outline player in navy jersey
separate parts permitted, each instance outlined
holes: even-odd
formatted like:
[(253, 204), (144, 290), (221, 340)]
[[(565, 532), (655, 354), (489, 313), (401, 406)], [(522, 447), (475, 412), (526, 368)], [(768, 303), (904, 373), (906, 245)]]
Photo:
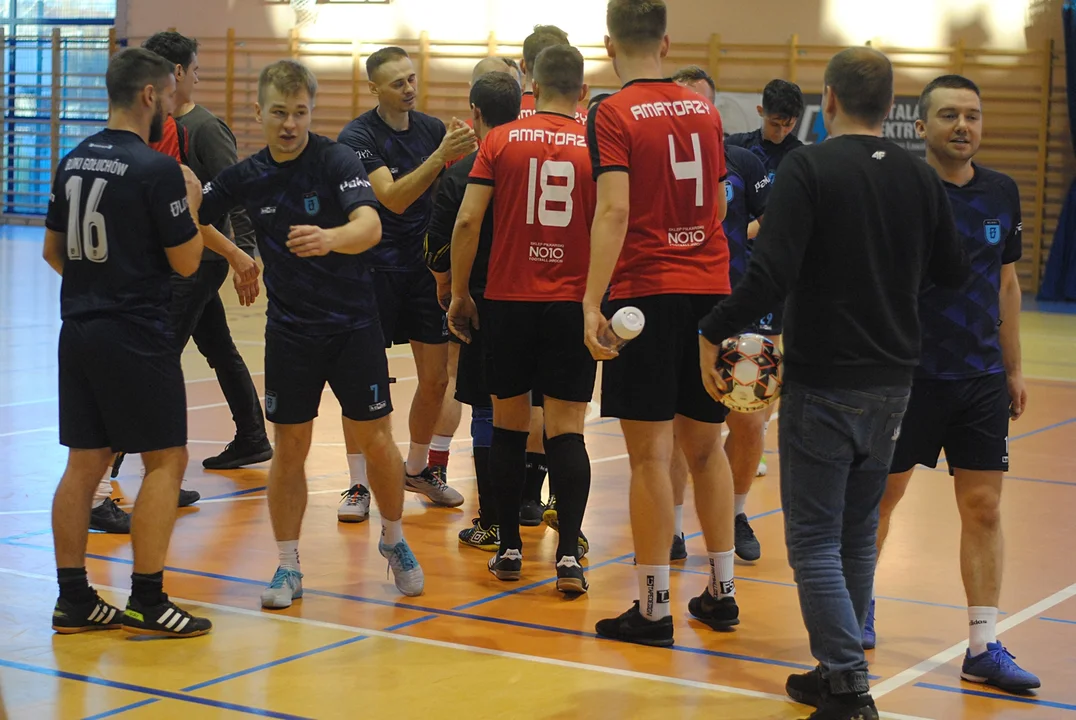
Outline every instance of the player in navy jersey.
[(776, 173), (784, 157), (803, 144), (792, 132), (804, 111), (804, 102), (799, 85), (780, 79), (773, 79), (764, 88), (761, 105), (756, 108), (763, 124), (755, 131), (732, 134), (725, 139), (727, 144), (747, 148), (761, 160), (767, 169), (770, 181), (774, 182)]
[(267, 66), (259, 76), (257, 115), (268, 147), (224, 171), (206, 186), (198, 222), (212, 224), (237, 205), (245, 208), (252, 219), (265, 269), (264, 277), (268, 298), (265, 355), (266, 418), (275, 424), (275, 452), (269, 472), (268, 505), (281, 560), (272, 581), (261, 597), (263, 607), (284, 608), (303, 595), (297, 546), (308, 493), (304, 465), (310, 447), (313, 425), (326, 381), (341, 404), (346, 441), (369, 457), (371, 485), (383, 518), (379, 552), (388, 559), (398, 590), (409, 597), (422, 594), (424, 575), (402, 534), (403, 461), (392, 437), (388, 369), (373, 283), (364, 255), (380, 241), (381, 229), (376, 200), (362, 164), (349, 148), (308, 131), (318, 83), (311, 72), (296, 61), (284, 60)]
[[(62, 160), (55, 174), (46, 220), (44, 259), (62, 276), (59, 351), (59, 424), (61, 444), (69, 448), (68, 463), (54, 498), (52, 520), (60, 595), (53, 613), (53, 629), (64, 634), (119, 628), (138, 634), (190, 637), (208, 633), (212, 623), (181, 610), (162, 592), (164, 563), (176, 514), (176, 500), (188, 458), (185, 387), (178, 348), (169, 322), (170, 272), (190, 276), (198, 270), (204, 243), (187, 207), (197, 208), (201, 198), (195, 174), (146, 144), (160, 140), (164, 119), (173, 110), (176, 82), (170, 62), (141, 48), (124, 50), (111, 59), (105, 78), (111, 114), (106, 129), (87, 138)], [(131, 531), (134, 554), (131, 595), (124, 613), (99, 598), (86, 579), (85, 552), (93, 492), (115, 453), (139, 453), (147, 470), (136, 501)]]
[[(728, 209), (722, 225), (729, 245), (729, 283), (735, 287), (746, 272), (754, 238), (766, 206), (770, 185), (765, 167), (755, 155), (745, 148), (726, 144), (725, 153), (728, 176), (725, 186)], [(745, 509), (747, 497), (758, 470), (764, 447), (766, 413), (744, 413), (732, 411), (726, 421), (730, 429), (725, 445), (733, 476), (736, 555), (745, 561), (757, 561), (761, 554), (760, 544), (750, 524)], [(676, 454), (672, 470), (677, 522), (670, 556), (673, 560), (685, 558), (687, 553), (681, 526), (684, 494), (687, 480), (687, 469), (681, 453)], [(714, 102), (716, 89), (712, 78), (701, 67), (691, 66), (676, 72), (672, 79)], [(743, 330), (770, 337), (774, 342), (778, 341), (771, 324), (775, 313), (770, 313)]]
[[(1018, 667), (995, 636), (1002, 572), (1002, 536), (1000, 509), (1003, 475), (1009, 468), (1008, 441), (1009, 421), (1018, 419), (1026, 408), (1027, 394), (1021, 368), (1019, 329), (1021, 293), (1015, 264), (1022, 252), (1020, 196), (1017, 185), (1010, 177), (975, 164), (983, 123), (979, 89), (970, 79), (949, 74), (932, 80), (920, 96), (917, 132), (927, 143), (927, 160), (944, 182), (958, 230), (971, 261), (972, 271), (960, 288), (950, 289), (930, 284), (920, 294), (921, 359), (882, 501), (877, 543), (880, 552), (888, 533), (892, 512), (904, 493), (917, 464), (936, 467), (942, 449), (953, 481), (961, 523), (961, 570), (969, 608), (970, 644), (963, 663), (962, 678), (1016, 692), (1039, 687), (1039, 679)], [(873, 599), (864, 638), (864, 647), (875, 646)]]
[[(410, 343), (418, 378), (409, 416), (410, 444), (406, 462), (406, 490), (426, 495), (433, 503), (454, 508), (464, 503), (462, 494), (447, 485), (444, 477), (428, 468), (428, 452), (441, 413), (447, 387), (448, 329), (445, 314), (438, 301), (435, 281), (425, 264), (422, 245), (429, 221), (437, 181), (447, 164), (474, 150), (474, 131), (456, 119), (448, 130), (440, 120), (416, 110), (417, 82), (413, 64), (404, 49), (388, 46), (373, 53), (365, 63), (372, 93), (378, 98), (378, 106), (355, 119), (342, 130), (337, 140), (352, 149), (365, 167), (378, 200), (383, 231), (382, 243), (366, 258), (374, 279), (385, 346)], [(352, 483), (343, 503), (359, 507), (346, 514), (363, 516), (369, 506), (364, 460), (358, 448), (348, 444), (347, 451)], [(338, 517), (345, 521), (343, 505)]]

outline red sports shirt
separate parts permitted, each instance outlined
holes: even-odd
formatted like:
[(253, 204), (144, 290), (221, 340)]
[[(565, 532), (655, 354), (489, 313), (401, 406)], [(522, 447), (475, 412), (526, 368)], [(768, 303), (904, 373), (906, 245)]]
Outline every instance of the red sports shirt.
[(588, 140), (595, 178), (606, 171), (623, 171), (629, 174), (631, 204), (626, 238), (612, 277), (610, 299), (634, 298), (663, 294), (726, 294), (732, 291), (729, 280), (729, 249), (719, 216), (718, 200), (726, 174), (722, 124), (717, 108), (691, 91), (670, 80), (636, 80), (598, 103), (589, 116)]
[(155, 143), (150, 143), (150, 147), (155, 150), (171, 157), (182, 163), (186, 163), (186, 156), (185, 152), (186, 142), (186, 130), (183, 131), (184, 141), (181, 146), (180, 140), (178, 126), (173, 117), (170, 115), (165, 118), (162, 128), (162, 136), (161, 140)]
[(485, 298), (495, 300), (530, 301), (583, 301), (589, 262), (590, 230), (594, 213), (596, 188), (591, 169), (584, 127), (568, 116), (547, 112), (541, 112), (495, 128), (485, 137), (470, 176), (470, 182), (494, 186), (494, 232)]
[[(533, 115), (537, 112), (536, 107), (536, 100), (533, 92), (529, 91), (522, 94), (521, 102), (520, 117), (528, 117)], [(585, 108), (581, 107), (577, 109), (575, 117), (576, 121), (583, 125), (587, 124), (587, 113)]]

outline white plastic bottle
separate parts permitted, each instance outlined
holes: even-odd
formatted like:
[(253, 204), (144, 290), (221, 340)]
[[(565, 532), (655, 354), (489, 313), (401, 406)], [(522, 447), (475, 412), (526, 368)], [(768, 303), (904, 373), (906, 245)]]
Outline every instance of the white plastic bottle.
[(609, 324), (598, 340), (603, 346), (618, 352), (631, 340), (638, 336), (643, 331), (645, 324), (645, 319), (642, 311), (635, 307), (627, 306), (617, 311), (611, 319)]

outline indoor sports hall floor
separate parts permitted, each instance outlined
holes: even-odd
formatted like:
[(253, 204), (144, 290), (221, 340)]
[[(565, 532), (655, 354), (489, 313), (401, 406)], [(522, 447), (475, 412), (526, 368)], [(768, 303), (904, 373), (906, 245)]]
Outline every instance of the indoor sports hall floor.
[[(758, 479), (747, 508), (764, 549), (761, 562), (737, 568), (742, 625), (723, 635), (689, 620), (685, 602), (702, 589), (707, 568), (691, 509), (684, 515), (690, 558), (673, 573), (676, 647), (653, 650), (594, 638), (594, 622), (624, 610), (637, 592), (627, 516), (627, 459), (617, 423), (591, 418), (586, 435), (594, 469), (594, 484), (584, 528), (590, 540), (590, 594), (568, 601), (552, 588), (555, 534), (544, 527), (524, 530), (526, 563), (521, 583), (500, 583), (484, 569), (488, 554), (458, 546), (455, 535), (473, 517), (475, 492), (465, 413), (449, 470), (451, 481), (469, 500), (458, 510), (433, 508), (408, 494), (404, 530), (427, 574), (426, 593), (415, 600), (399, 597), (376, 550), (378, 517), (359, 525), (338, 525), (335, 510), (348, 481), (337, 404), (326, 392), (308, 467), (311, 494), (301, 547), (306, 593), (289, 611), (269, 613), (259, 608), (259, 594), (274, 572), (277, 558), (264, 501), (267, 467), (207, 474), (199, 463), (231, 439), (230, 415), (209, 368), (191, 347), (186, 355), (191, 461), (186, 477), (203, 501), (179, 514), (171, 547), (165, 588), (176, 600), (212, 617), (214, 633), (191, 641), (129, 641), (122, 632), (54, 636), (49, 619), (56, 592), (48, 508), (66, 457), (57, 442), (56, 355), (59, 280), (40, 259), (41, 228), (3, 227), (0, 231), (0, 629), (0, 687), (8, 715), (14, 718), (351, 718), (705, 718), (709, 719), (794, 718), (808, 714), (782, 696), (785, 676), (813, 666), (785, 553), (774, 454), (769, 477)], [(878, 704), (889, 718), (1076, 718), (1076, 451), (1076, 315), (1028, 313), (1023, 317), (1023, 340), (1030, 395), (1029, 412), (1012, 428), (1012, 470), (1005, 487), (1006, 574), (999, 631), (1022, 665), (1040, 675), (1044, 686), (1036, 697), (1019, 698), (960, 682), (958, 673), (967, 623), (958, 565), (958, 528), (950, 481), (944, 471), (920, 471), (896, 517), (877, 580), (879, 647), (869, 654)], [(89, 539), (90, 578), (114, 604), (125, 603), (132, 555), (128, 536), (94, 535)], [(248, 310), (228, 298), (233, 332), (261, 388), (264, 299)], [(406, 347), (392, 350), (396, 440), (406, 442), (406, 412), (414, 386), (414, 366)], [(137, 494), (140, 465), (134, 458), (124, 465), (117, 485), (128, 502)], [(776, 449), (776, 428), (771, 428), (767, 453)]]

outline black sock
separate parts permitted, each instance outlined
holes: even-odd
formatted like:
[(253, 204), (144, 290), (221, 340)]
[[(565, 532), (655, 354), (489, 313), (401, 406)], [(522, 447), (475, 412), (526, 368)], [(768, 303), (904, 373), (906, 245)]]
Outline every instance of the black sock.
[(522, 542), (519, 533), (519, 511), (525, 482), (526, 468), (526, 446), (528, 433), (512, 431), (494, 427), (492, 444), (490, 451), (489, 470), (496, 488), (497, 514), (500, 526), (500, 543), (502, 549), (522, 549)]
[(163, 570), (152, 574), (146, 574), (132, 573), (132, 598), (139, 604), (143, 606), (156, 606), (163, 602), (164, 598), (163, 591)]
[(583, 434), (569, 433), (549, 439), (546, 444), (551, 478), (556, 476), (558, 483), (557, 505), (559, 529), (559, 538), (556, 556), (558, 560), (565, 555), (576, 556), (579, 536), (591, 485), (591, 468)]
[(74, 604), (81, 604), (92, 598), (93, 594), (88, 582), (87, 572), (84, 566), (80, 568), (57, 568), (57, 575), (60, 597), (65, 600)]
[(526, 452), (526, 483), (523, 494), (523, 499), (532, 500), (541, 504), (542, 492), (547, 473), (547, 454)]
[(473, 454), (479, 505), (479, 522), (482, 527), (488, 529), (493, 525), (497, 524), (497, 512), (496, 489), (492, 483), (489, 468), (491, 447), (473, 447)]

